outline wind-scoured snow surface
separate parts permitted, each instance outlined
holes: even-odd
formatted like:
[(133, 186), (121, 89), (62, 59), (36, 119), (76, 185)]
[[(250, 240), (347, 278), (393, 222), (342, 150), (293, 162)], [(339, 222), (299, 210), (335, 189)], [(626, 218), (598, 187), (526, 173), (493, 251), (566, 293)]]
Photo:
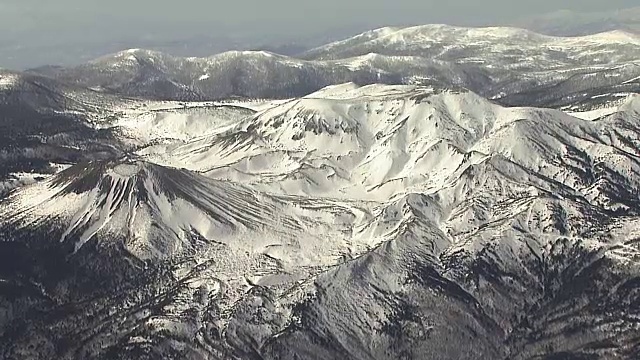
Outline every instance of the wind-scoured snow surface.
[[(633, 134), (626, 134), (625, 139), (609, 138), (601, 134), (607, 133), (615, 116), (596, 122), (587, 122), (559, 111), (530, 108), (505, 108), (494, 104), (472, 93), (447, 91), (434, 93), (432, 88), (412, 86), (386, 86), (374, 85), (363, 87), (347, 84), (332, 87), (263, 111), (225, 132), (182, 145), (158, 146), (145, 149), (143, 153), (154, 161), (204, 172), (210, 176), (251, 183), (271, 191), (313, 196), (321, 193), (331, 197), (368, 199), (375, 200), (415, 191), (430, 192), (443, 187), (467, 167), (485, 162), (496, 154), (562, 182), (568, 181), (560, 160), (570, 151), (582, 151), (594, 159), (603, 156), (627, 141), (633, 141)], [(635, 98), (629, 98), (627, 106), (638, 103)], [(619, 112), (613, 108), (608, 114)], [(634, 149), (624, 149), (631, 154)]]
[[(0, 354), (7, 359), (477, 359), (637, 359), (640, 355), (639, 255), (640, 217), (640, 98), (636, 95), (615, 96), (598, 110), (567, 107), (565, 111), (530, 107), (504, 107), (467, 90), (413, 85), (357, 85), (349, 82), (286, 101), (175, 106), (171, 103), (145, 103), (145, 107), (121, 107), (117, 117), (93, 122), (135, 145), (128, 156), (81, 162), (51, 177), (13, 192), (0, 203)], [(397, 30), (385, 29), (369, 37), (392, 36)]]
[(108, 125), (117, 127), (122, 135), (143, 146), (152, 143), (174, 143), (187, 142), (194, 139), (220, 132), (226, 127), (233, 125), (247, 117), (253, 115), (254, 111), (248, 108), (234, 105), (219, 105), (207, 103), (196, 103), (191, 106), (171, 107), (169, 102), (166, 108), (151, 109), (147, 108), (137, 109), (123, 109), (123, 115)]

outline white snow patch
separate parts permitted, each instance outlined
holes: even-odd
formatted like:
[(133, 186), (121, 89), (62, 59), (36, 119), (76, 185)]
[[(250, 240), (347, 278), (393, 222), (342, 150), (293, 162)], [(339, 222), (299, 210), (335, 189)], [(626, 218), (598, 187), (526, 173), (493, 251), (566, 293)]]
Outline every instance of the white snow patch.
[(606, 107), (598, 109), (586, 111), (578, 112), (566, 111), (567, 114), (583, 120), (594, 120), (599, 119), (612, 114), (618, 111), (617, 105), (612, 107)]
[(16, 84), (19, 80), (19, 76), (14, 74), (2, 73), (0, 73), (0, 90), (9, 89), (15, 86)]

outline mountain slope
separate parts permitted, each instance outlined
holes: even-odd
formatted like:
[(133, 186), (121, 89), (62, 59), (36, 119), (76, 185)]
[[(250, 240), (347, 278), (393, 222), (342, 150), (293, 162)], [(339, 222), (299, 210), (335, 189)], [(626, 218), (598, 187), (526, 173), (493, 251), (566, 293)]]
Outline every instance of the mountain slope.
[[(183, 246), (189, 246), (187, 238), (195, 234), (211, 241), (223, 242), (230, 234), (240, 229), (282, 232), (282, 236), (292, 230), (300, 230), (305, 226), (304, 221), (283, 217), (276, 219), (276, 211), (282, 212), (286, 205), (283, 199), (265, 197), (229, 183), (211, 180), (188, 172), (133, 160), (125, 159), (93, 162), (77, 165), (61, 172), (47, 181), (31, 186), (8, 197), (4, 205), (10, 208), (12, 213), (3, 217), (6, 227), (27, 228), (42, 226), (36, 220), (45, 214), (51, 221), (68, 225), (59, 240), (64, 244), (74, 238), (72, 249), (76, 252), (95, 237), (126, 239), (124, 244), (130, 254), (141, 259), (160, 259), (184, 251)], [(147, 240), (164, 240), (159, 244), (148, 244)]]
[(531, 74), (523, 74), (519, 80), (508, 80), (499, 86), (500, 92), (490, 98), (506, 106), (522, 105), (561, 108), (571, 107), (581, 109), (587, 109), (599, 108), (632, 94), (640, 93), (640, 78), (638, 74), (640, 66), (637, 62), (616, 64), (612, 66), (580, 67), (562, 71), (544, 71)]
[(4, 71), (0, 71), (0, 198), (8, 191), (24, 182), (32, 182), (34, 177), (46, 176), (57, 171), (60, 166), (65, 166), (84, 159), (107, 158), (121, 153), (124, 148), (115, 135), (108, 129), (96, 129), (92, 124), (93, 119), (102, 117), (109, 112), (108, 107), (126, 102), (117, 98), (95, 93), (85, 89), (69, 86), (45, 77)]
[[(118, 160), (92, 162), (76, 165), (45, 181), (19, 190), (0, 203), (3, 210), (0, 219), (2, 266), (0, 270), (3, 308), (8, 309), (0, 319), (2, 357), (63, 358), (109, 356), (109, 351), (122, 351), (122, 341), (135, 341), (136, 334), (167, 339), (193, 336), (203, 315), (209, 316), (208, 326), (224, 328), (249, 288), (267, 286), (286, 290), (287, 284), (301, 281), (342, 261), (345, 254), (357, 255), (366, 249), (365, 244), (355, 243), (345, 236), (354, 220), (367, 212), (331, 202), (269, 196), (231, 183), (207, 179), (197, 174), (125, 158)], [(45, 318), (24, 313), (25, 306), (40, 306), (54, 316)], [(81, 339), (73, 344), (66, 342), (72, 338)], [(224, 341), (217, 340), (218, 346), (227, 346)]]
[(80, 161), (112, 158), (132, 151), (141, 146), (147, 146), (151, 143), (179, 143), (218, 131), (223, 124), (234, 123), (255, 112), (243, 107), (211, 103), (192, 103), (188, 106), (183, 103), (129, 99), (61, 82), (39, 75), (0, 71), (0, 128), (2, 132), (0, 146), (0, 198), (15, 187), (43, 178)]
[[(638, 356), (638, 324), (634, 317), (639, 309), (632, 300), (639, 289), (633, 280), (638, 274), (636, 237), (639, 211), (637, 174), (638, 170), (638, 145), (606, 152), (582, 131), (603, 126), (591, 136), (628, 128), (628, 140), (637, 139), (640, 109), (636, 98), (620, 108), (620, 112), (598, 124), (581, 121), (553, 112), (543, 120), (559, 132), (545, 139), (546, 129), (539, 123), (528, 125), (527, 119), (504, 125), (505, 136), (494, 140), (492, 156), (479, 163), (464, 166), (453, 174), (448, 184), (428, 194), (408, 194), (377, 211), (373, 225), (392, 239), (361, 258), (320, 276), (314, 285), (314, 297), (295, 309), (295, 322), (256, 350), (273, 358), (293, 358), (299, 357), (364, 359), (369, 358), (532, 359), (633, 358)], [(550, 173), (541, 162), (567, 159)], [(582, 156), (594, 162), (594, 172), (587, 176), (589, 165), (574, 163)], [(579, 146), (582, 141), (587, 141), (590, 152), (581, 154), (567, 145)], [(574, 183), (566, 174), (584, 174)], [(549, 140), (564, 142), (564, 146), (552, 145)], [(545, 153), (569, 150), (565, 155)], [(612, 141), (611, 148), (616, 149), (619, 141)], [(515, 140), (512, 130), (519, 130)]]
[(435, 91), (430, 88), (403, 86), (372, 86), (360, 87), (349, 84), (330, 88), (261, 112), (227, 131), (186, 144), (152, 146), (139, 153), (154, 161), (204, 172), (210, 176), (245, 182), (270, 191), (314, 196), (320, 194), (344, 198), (382, 199), (409, 191), (429, 192), (446, 185), (452, 175), (462, 168), (482, 161), (493, 154), (501, 154), (521, 165), (557, 181), (575, 184), (586, 181), (580, 170), (572, 170), (575, 161), (582, 166), (615, 156), (620, 151), (637, 155), (633, 130), (611, 132), (612, 124), (619, 121), (630, 122), (616, 125), (626, 129), (636, 129), (634, 114), (637, 99), (632, 98), (619, 114), (594, 123), (574, 118), (559, 111), (528, 108), (503, 108), (469, 92)]
[[(12, 138), (73, 148), (77, 164), (48, 178), (11, 192), (0, 204), (0, 357), (11, 359), (212, 359), (399, 359), (635, 359), (639, 356), (638, 245), (640, 217), (640, 98), (632, 93), (637, 65), (632, 61), (620, 64), (537, 71), (523, 81), (550, 89), (537, 95), (503, 78), (506, 93), (490, 101), (448, 80), (430, 86), (345, 84), (327, 87), (302, 97), (247, 109), (241, 104), (154, 102), (121, 98), (30, 74), (0, 74), (2, 106), (14, 106), (7, 128)], [(171, 60), (137, 50), (116, 61), (99, 60), (118, 74), (122, 65), (126, 74), (137, 74), (139, 62), (126, 56), (146, 56), (155, 68), (169, 69)], [(367, 55), (359, 59), (300, 62), (306, 64), (330, 63), (355, 68), (389, 60), (391, 56)], [(264, 57), (290, 61), (272, 54), (225, 54), (221, 59), (251, 58), (244, 69), (258, 69)], [(503, 107), (508, 101), (551, 102), (567, 111), (530, 107)], [(100, 157), (90, 150), (102, 141), (110, 148)], [(403, 30), (388, 29), (371, 35), (364, 42)]]
[(443, 25), (424, 25), (405, 28), (384, 28), (359, 35), (353, 38), (325, 45), (307, 52), (303, 57), (307, 59), (322, 60), (347, 58), (372, 53), (387, 55), (417, 56), (459, 63), (476, 63), (522, 70), (546, 69), (579, 65), (583, 66), (614, 63), (633, 60), (640, 44), (640, 39), (637, 35), (620, 31), (615, 31), (580, 37), (551, 37), (516, 28), (468, 28)]
[(307, 94), (329, 85), (352, 81), (364, 84), (377, 82), (386, 83), (400, 83), (408, 80), (413, 76), (430, 76), (434, 83), (476, 85), (483, 84), (487, 76), (482, 72), (447, 64), (419, 59), (388, 57), (374, 55), (333, 62), (309, 62), (261, 51), (233, 51), (206, 58), (180, 58), (146, 50), (133, 49), (95, 60), (90, 63), (71, 69), (57, 68), (31, 70), (53, 77), (59, 80), (88, 87), (94, 87), (121, 94), (158, 99), (186, 100), (219, 99), (236, 96), (254, 98), (285, 98)]

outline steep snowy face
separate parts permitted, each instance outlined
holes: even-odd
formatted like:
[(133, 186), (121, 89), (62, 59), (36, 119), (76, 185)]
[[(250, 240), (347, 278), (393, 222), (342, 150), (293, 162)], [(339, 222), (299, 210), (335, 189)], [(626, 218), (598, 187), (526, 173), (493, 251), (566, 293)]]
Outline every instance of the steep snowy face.
[[(231, 183), (211, 180), (190, 172), (168, 168), (136, 160), (120, 160), (95, 162), (74, 166), (47, 180), (12, 194), (3, 204), (5, 211), (1, 218), (3, 228), (40, 230), (49, 225), (60, 232), (58, 241), (76, 253), (91, 240), (107, 248), (122, 245), (131, 254), (140, 259), (161, 259), (198, 250), (207, 242), (213, 242), (252, 252), (268, 251), (265, 247), (280, 246), (274, 253), (287, 253), (297, 247), (301, 261), (307, 261), (306, 251), (313, 251), (319, 263), (348, 249), (335, 245), (341, 243), (339, 239), (334, 242), (321, 241), (321, 233), (334, 231), (324, 226), (339, 223), (330, 212), (314, 211), (292, 201), (261, 194)], [(319, 237), (295, 237), (314, 228)], [(322, 229), (315, 225), (322, 220)], [(318, 252), (319, 246), (326, 250)]]
[(503, 108), (469, 92), (438, 91), (414, 86), (374, 86), (358, 87), (352, 84), (331, 87), (264, 111), (231, 130), (184, 145), (150, 147), (143, 151), (144, 156), (159, 162), (201, 171), (210, 176), (245, 182), (270, 191), (299, 194), (384, 199), (407, 192), (432, 192), (450, 183), (457, 172), (498, 155), (525, 168), (560, 182), (586, 188), (591, 185), (589, 178), (599, 164), (604, 163), (627, 176), (638, 170), (632, 160), (612, 160), (623, 152), (635, 154), (637, 115), (630, 109), (638, 100), (632, 98), (619, 110), (610, 111), (611, 116), (595, 121), (579, 119), (559, 111), (527, 108)]

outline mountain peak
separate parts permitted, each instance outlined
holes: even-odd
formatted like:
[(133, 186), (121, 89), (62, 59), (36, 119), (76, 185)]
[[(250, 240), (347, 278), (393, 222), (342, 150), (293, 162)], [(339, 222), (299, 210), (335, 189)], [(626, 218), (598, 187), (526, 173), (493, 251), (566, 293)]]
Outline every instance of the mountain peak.
[(36, 226), (36, 219), (45, 216), (66, 224), (59, 242), (73, 241), (76, 252), (99, 233), (105, 239), (119, 240), (132, 244), (131, 252), (142, 258), (169, 256), (180, 249), (184, 250), (184, 242), (195, 232), (209, 239), (219, 239), (241, 228), (260, 226), (270, 222), (268, 216), (263, 216), (268, 210), (258, 210), (250, 199), (258, 195), (240, 187), (208, 179), (187, 171), (163, 167), (135, 159), (123, 158), (119, 160), (94, 161), (76, 165), (43, 182), (16, 192), (7, 200), (16, 211), (8, 221), (25, 226)]

